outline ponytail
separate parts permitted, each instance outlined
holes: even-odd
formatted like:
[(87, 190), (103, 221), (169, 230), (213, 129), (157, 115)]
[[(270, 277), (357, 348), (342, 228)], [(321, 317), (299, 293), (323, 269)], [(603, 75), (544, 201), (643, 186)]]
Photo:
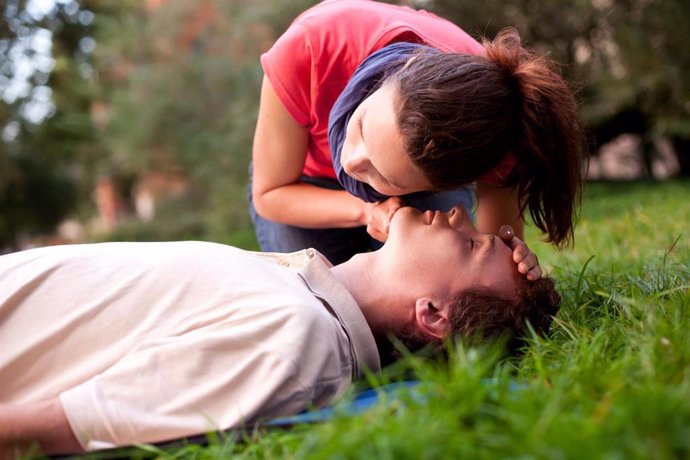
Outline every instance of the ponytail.
[(514, 153), (516, 164), (507, 181), (507, 185), (517, 188), (521, 215), (527, 207), (535, 225), (544, 232), (548, 233), (548, 241), (561, 246), (573, 241), (574, 233), (574, 219), (581, 197), (582, 172), (581, 165), (581, 130), (576, 116), (577, 104), (572, 92), (562, 77), (555, 62), (538, 56), (522, 47), (518, 32), (514, 29), (503, 29), (493, 41), (483, 40), (487, 59), (499, 67), (512, 91), (516, 106), (516, 135)]
[(582, 175), (580, 162), (581, 134), (576, 115), (577, 105), (572, 92), (562, 77), (555, 63), (522, 48), (517, 30), (505, 29), (492, 41), (484, 40), (485, 55), (481, 56), (427, 50), (418, 54), (399, 70), (388, 76), (384, 84), (392, 84), (397, 90), (396, 108), (398, 125), (411, 159), (424, 173), (437, 190), (449, 190), (482, 178), (494, 170), (506, 155), (513, 154), (516, 164), (502, 184), (518, 191), (521, 216), (527, 208), (536, 226), (548, 235), (547, 241), (563, 246), (572, 241), (576, 210), (580, 200)]

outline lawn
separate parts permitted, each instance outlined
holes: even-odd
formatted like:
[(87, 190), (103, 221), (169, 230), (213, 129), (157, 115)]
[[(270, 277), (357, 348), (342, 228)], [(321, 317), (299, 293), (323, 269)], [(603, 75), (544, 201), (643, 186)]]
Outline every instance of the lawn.
[(662, 183), (593, 183), (587, 185), (573, 249), (560, 252), (537, 240), (535, 229), (528, 229), (528, 239), (546, 269), (558, 280), (564, 302), (548, 339), (532, 339), (520, 359), (503, 357), (497, 350), (456, 345), (447, 364), (414, 358), (369, 384), (375, 385), (399, 378), (403, 370), (423, 381), (415, 393), (384, 402), (360, 416), (339, 416), (327, 423), (264, 433), (252, 433), (237, 440), (216, 437), (208, 447), (188, 446), (162, 451), (151, 448), (125, 450), (125, 456), (172, 458), (360, 458), (364, 459), (433, 458), (578, 458), (643, 459), (690, 458), (690, 228), (690, 182), (675, 181)]

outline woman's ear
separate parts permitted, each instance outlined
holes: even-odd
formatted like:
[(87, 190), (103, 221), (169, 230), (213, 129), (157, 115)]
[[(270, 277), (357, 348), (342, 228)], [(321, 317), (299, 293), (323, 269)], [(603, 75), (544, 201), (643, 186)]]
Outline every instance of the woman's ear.
[(427, 296), (417, 299), (415, 307), (415, 317), (418, 329), (426, 335), (439, 339), (444, 339), (450, 333), (450, 324), (448, 320), (448, 314), (451, 306), (451, 302), (428, 298)]

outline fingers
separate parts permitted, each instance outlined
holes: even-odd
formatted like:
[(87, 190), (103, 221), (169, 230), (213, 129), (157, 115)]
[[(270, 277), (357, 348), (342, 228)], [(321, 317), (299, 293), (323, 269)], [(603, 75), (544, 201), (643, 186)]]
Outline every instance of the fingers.
[(499, 228), (498, 235), (502, 240), (507, 241), (507, 242), (512, 240), (515, 235), (512, 227), (508, 225), (504, 225)]
[(386, 211), (387, 225), (389, 225), (391, 220), (393, 216), (399, 209), (405, 205), (403, 201), (398, 197), (392, 197), (380, 204), (385, 207)]
[(398, 197), (392, 197), (382, 202), (376, 203), (370, 211), (367, 220), (367, 231), (371, 236), (379, 241), (384, 242), (387, 240), (390, 223), (394, 215), (404, 204), (402, 200)]
[(526, 275), (529, 280), (535, 280), (540, 278), (542, 274), (542, 271), (536, 255), (530, 251), (524, 243), (521, 242), (514, 250), (513, 255), (513, 259), (517, 264), (518, 271), (523, 274)]
[(514, 262), (519, 263), (527, 258), (532, 253), (524, 242), (518, 238), (516, 237), (511, 239), (511, 247), (513, 250), (513, 258)]
[(513, 250), (513, 260), (517, 265), (519, 273), (526, 275), (527, 279), (533, 281), (542, 277), (542, 270), (539, 264), (537, 256), (533, 253), (523, 241), (514, 236), (513, 230), (510, 226), (504, 225), (499, 230), (499, 235)]
[(539, 265), (538, 260), (536, 255), (530, 251), (524, 243), (520, 242), (515, 248), (513, 252), (513, 260), (517, 265), (518, 271), (522, 274), (527, 275), (528, 280), (535, 280), (540, 278), (542, 274), (541, 268)]
[(526, 275), (529, 280), (533, 281), (538, 279), (542, 277), (542, 272), (541, 268), (538, 264), (536, 256), (532, 253), (530, 256), (518, 264), (518, 271), (521, 273)]
[(533, 281), (535, 281), (541, 278), (543, 274), (540, 265), (539, 267), (538, 265), (528, 271), (527, 276), (528, 280)]

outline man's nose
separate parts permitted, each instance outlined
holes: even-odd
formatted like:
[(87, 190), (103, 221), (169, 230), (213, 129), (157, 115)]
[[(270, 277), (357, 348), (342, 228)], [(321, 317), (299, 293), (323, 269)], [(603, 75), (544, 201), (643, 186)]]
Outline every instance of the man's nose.
[(452, 214), (450, 217), (457, 227), (465, 227), (468, 223), (472, 228), (474, 231), (474, 227), (470, 218), (465, 208), (459, 204), (455, 206), (448, 212)]

